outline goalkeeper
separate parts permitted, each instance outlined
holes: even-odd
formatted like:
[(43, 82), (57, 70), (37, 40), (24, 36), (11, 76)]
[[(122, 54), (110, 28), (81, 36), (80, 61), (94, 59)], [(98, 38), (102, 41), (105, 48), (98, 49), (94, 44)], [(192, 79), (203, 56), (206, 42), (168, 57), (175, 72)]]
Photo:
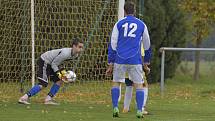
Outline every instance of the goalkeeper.
[[(146, 100), (147, 102), (148, 96), (148, 85), (145, 74), (149, 74), (150, 72), (150, 68), (148, 66), (150, 65), (151, 53), (151, 49), (150, 47), (147, 51), (146, 49), (144, 53), (144, 50), (142, 50), (143, 53), (142, 54), (144, 58), (143, 68), (144, 72), (144, 80), (145, 80), (143, 84), (144, 88), (144, 100), (142, 110), (144, 115), (147, 115), (148, 113), (149, 112), (145, 110)], [(130, 103), (132, 98), (133, 82), (128, 78), (130, 77), (126, 77), (125, 79), (126, 89), (125, 93), (124, 104), (123, 113), (127, 113), (129, 111)]]
[(48, 77), (50, 77), (50, 80), (54, 82), (54, 83), (45, 99), (45, 104), (50, 104), (55, 105), (59, 104), (53, 101), (53, 97), (55, 96), (63, 82), (64, 79), (66, 81), (65, 75), (66, 71), (64, 69), (60, 69), (58, 66), (64, 62), (64, 61), (73, 59), (79, 56), (79, 54), (83, 51), (83, 47), (84, 45), (82, 41), (83, 40), (75, 39), (74, 39), (71, 46), (73, 46), (71, 48), (67, 48), (57, 49), (49, 51), (46, 52), (41, 55), (38, 61), (39, 68), (38, 71), (37, 76), (39, 83), (34, 86), (24, 95), (18, 100), (18, 103), (25, 104), (30, 104), (28, 101), (29, 98), (35, 95), (39, 92), (44, 88), (48, 86)]

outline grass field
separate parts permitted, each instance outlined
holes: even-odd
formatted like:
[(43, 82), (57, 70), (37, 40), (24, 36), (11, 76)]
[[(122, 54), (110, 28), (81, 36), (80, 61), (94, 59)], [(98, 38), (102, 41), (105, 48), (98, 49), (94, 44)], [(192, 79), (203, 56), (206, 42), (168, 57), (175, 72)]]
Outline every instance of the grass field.
[[(112, 118), (112, 112), (110, 92), (111, 82), (89, 83), (85, 83), (83, 84), (79, 83), (72, 85), (68, 86), (65, 92), (60, 91), (60, 92), (56, 98), (61, 104), (60, 106), (47, 106), (42, 103), (45, 96), (48, 90), (44, 90), (44, 92), (30, 99), (32, 104), (28, 106), (24, 105), (17, 104), (17, 100), (22, 94), (16, 91), (18, 86), (14, 84), (9, 84), (9, 87), (4, 84), (0, 84), (0, 121), (113, 121), (136, 121), (140, 120), (149, 121), (214, 121), (215, 119), (215, 86), (214, 88), (215, 83), (214, 79), (215, 75), (201, 75), (201, 79), (197, 81), (193, 81), (190, 75), (187, 76), (179, 74), (174, 77), (174, 78), (166, 80), (165, 85), (165, 89), (164, 96), (160, 96), (160, 89), (159, 84), (154, 84), (150, 85), (149, 94), (149, 98), (147, 108), (150, 113), (150, 115), (145, 116), (144, 119), (137, 119), (135, 116), (136, 112), (135, 109), (134, 98), (131, 108), (131, 112), (124, 114), (120, 113), (120, 118)], [(120, 109), (122, 109), (122, 102), (120, 102)]]
[[(131, 110), (128, 114), (121, 114), (119, 118), (114, 119), (112, 116), (111, 100), (108, 88), (111, 86), (108, 82), (106, 85), (107, 88), (104, 88), (106, 92), (103, 96), (106, 97), (97, 97), (98, 101), (94, 100), (94, 101), (88, 96), (85, 97), (82, 95), (74, 101), (70, 101), (62, 98), (66, 97), (56, 97), (61, 102), (61, 106), (47, 106), (42, 104), (43, 97), (42, 94), (32, 98), (32, 104), (28, 106), (24, 105), (17, 104), (17, 100), (20, 95), (4, 98), (1, 97), (0, 108), (0, 121), (109, 121), (113, 120), (120, 121), (133, 121), (137, 120), (135, 116), (135, 106), (133, 102)], [(144, 120), (147, 121), (214, 121), (215, 117), (214, 113), (215, 111), (215, 90), (214, 86), (215, 82), (212, 80), (199, 80), (198, 82), (194, 82), (189, 80), (182, 80), (178, 77), (175, 77), (179, 79), (178, 81), (169, 80), (167, 81), (165, 91), (165, 95), (161, 98), (159, 91), (159, 84), (154, 84), (150, 86), (150, 94), (149, 101), (147, 107), (151, 115), (145, 116)], [(68, 88), (77, 88), (76, 86), (72, 86)], [(119, 104), (122, 106), (122, 103)], [(108, 101), (101, 101), (106, 100)], [(86, 100), (83, 99), (86, 98)]]

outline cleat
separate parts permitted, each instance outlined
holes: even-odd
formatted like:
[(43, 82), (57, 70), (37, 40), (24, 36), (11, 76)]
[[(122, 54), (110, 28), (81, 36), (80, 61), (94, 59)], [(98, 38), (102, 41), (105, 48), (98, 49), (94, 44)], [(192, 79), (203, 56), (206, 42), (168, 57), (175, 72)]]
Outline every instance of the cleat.
[(19, 104), (23, 104), (27, 105), (31, 104), (28, 102), (28, 99), (20, 98), (18, 101)]
[(124, 108), (122, 112), (124, 113), (128, 113), (129, 111), (129, 109), (125, 108)]
[(143, 112), (138, 110), (136, 114), (137, 118), (143, 118)]
[(60, 104), (52, 100), (47, 100), (47, 102), (46, 100), (44, 104), (47, 105), (60, 105)]
[(143, 109), (143, 113), (142, 111), (143, 115), (149, 115), (148, 111), (144, 110)]
[(119, 110), (116, 106), (113, 110), (113, 117), (119, 117)]

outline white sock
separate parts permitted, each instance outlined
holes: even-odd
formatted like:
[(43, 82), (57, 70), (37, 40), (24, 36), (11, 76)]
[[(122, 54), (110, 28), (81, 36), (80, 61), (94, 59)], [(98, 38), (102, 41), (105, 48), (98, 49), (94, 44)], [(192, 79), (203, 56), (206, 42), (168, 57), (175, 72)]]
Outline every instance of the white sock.
[(125, 108), (129, 110), (130, 105), (132, 97), (133, 90), (133, 86), (126, 86), (125, 96), (124, 101), (124, 110)]
[(120, 102), (121, 98), (121, 84), (119, 87), (119, 95), (118, 102)]
[(143, 109), (142, 107), (143, 111), (146, 104), (148, 96), (148, 87), (144, 87), (144, 96)]
[(48, 95), (47, 96), (45, 100), (46, 101), (52, 100), (52, 97)]

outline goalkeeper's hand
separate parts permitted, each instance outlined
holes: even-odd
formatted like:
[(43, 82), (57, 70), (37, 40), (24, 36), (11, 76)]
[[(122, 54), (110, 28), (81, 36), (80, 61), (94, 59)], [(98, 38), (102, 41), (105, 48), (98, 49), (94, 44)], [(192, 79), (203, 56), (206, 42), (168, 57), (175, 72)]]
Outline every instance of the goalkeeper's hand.
[(65, 76), (67, 72), (65, 71), (67, 70), (63, 69), (56, 72), (56, 73), (59, 79), (62, 80), (66, 80), (66, 76)]

